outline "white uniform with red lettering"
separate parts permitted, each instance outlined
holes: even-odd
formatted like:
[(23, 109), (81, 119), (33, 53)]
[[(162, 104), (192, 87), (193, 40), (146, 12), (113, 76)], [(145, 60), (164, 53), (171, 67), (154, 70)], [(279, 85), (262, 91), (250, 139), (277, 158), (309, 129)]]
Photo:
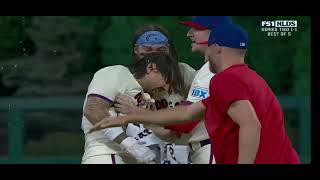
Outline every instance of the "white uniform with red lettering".
[[(155, 152), (157, 156), (156, 163), (167, 164), (186, 164), (190, 163), (189, 160), (189, 154), (190, 150), (189, 146), (183, 145), (178, 145), (170, 142), (166, 142), (157, 137), (151, 130), (146, 128), (141, 124), (133, 123), (127, 125), (126, 131), (127, 135), (133, 137), (141, 143), (147, 146)], [(173, 94), (169, 95), (166, 91), (161, 91), (156, 93), (154, 97), (155, 101), (152, 107), (157, 110), (164, 108), (174, 107), (181, 104), (185, 99), (184, 97), (178, 94)], [(180, 68), (187, 87), (185, 94), (187, 94), (192, 81), (196, 73), (194, 69), (188, 65), (184, 63), (179, 63)]]
[[(215, 160), (213, 154), (212, 146), (211, 146), (208, 134), (202, 119), (197, 125), (190, 133), (186, 134), (182, 134), (180, 138), (182, 142), (188, 143), (191, 147), (191, 162), (195, 164), (215, 164)], [(209, 87), (210, 81), (214, 74), (210, 71), (209, 66), (209, 62), (208, 62), (202, 66), (202, 67), (197, 73), (194, 78), (188, 95), (187, 101), (194, 103), (206, 98), (209, 96)]]
[[(127, 95), (131, 97), (136, 101), (138, 106), (144, 106), (143, 97), (143, 89), (136, 80), (131, 73), (128, 68), (120, 65), (103, 68), (97, 72), (96, 72), (88, 88), (84, 104), (85, 106), (88, 96), (94, 96), (99, 97), (107, 101), (112, 105), (116, 96), (121, 93)], [(82, 160), (82, 164), (110, 164), (137, 163), (136, 159), (131, 155), (123, 150), (118, 144), (110, 140), (110, 136), (116, 137), (125, 131), (123, 127), (108, 128), (112, 133), (106, 135), (105, 131), (101, 130), (93, 133), (88, 134), (88, 132), (92, 126), (92, 125), (84, 115), (82, 118), (82, 129), (85, 135), (85, 143), (84, 152)], [(112, 107), (110, 107), (109, 112), (111, 116), (117, 116), (117, 115)]]
[[(189, 155), (190, 151), (190, 147), (189, 146), (185, 144), (185, 145), (179, 143), (167, 142), (163, 142), (160, 144), (161, 152), (161, 163), (164, 164), (189, 164), (190, 162)], [(187, 98), (179, 94), (173, 93), (169, 95), (166, 91), (160, 91), (153, 93), (153, 97), (155, 100), (155, 109), (157, 110), (167, 108), (171, 108), (180, 105)], [(191, 86), (192, 81), (194, 78), (197, 72), (193, 68), (188, 65), (184, 63), (179, 63), (179, 67), (183, 76), (184, 82), (186, 86), (184, 94), (186, 95), (188, 92)]]

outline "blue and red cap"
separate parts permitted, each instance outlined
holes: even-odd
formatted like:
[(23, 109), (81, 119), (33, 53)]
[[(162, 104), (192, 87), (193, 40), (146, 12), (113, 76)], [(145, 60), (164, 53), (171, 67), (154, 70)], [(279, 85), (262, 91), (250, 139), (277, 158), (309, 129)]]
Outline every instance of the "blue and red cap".
[(223, 24), (225, 25), (218, 26), (212, 29), (209, 38), (208, 42), (208, 46), (215, 44), (226, 47), (238, 49), (247, 49), (248, 43), (248, 33), (241, 27), (237, 25), (233, 24)]
[(198, 30), (202, 30), (213, 29), (213, 28), (223, 24), (231, 24), (232, 22), (231, 18), (227, 16), (196, 16), (191, 20), (193, 21), (180, 21), (179, 23), (193, 28)]

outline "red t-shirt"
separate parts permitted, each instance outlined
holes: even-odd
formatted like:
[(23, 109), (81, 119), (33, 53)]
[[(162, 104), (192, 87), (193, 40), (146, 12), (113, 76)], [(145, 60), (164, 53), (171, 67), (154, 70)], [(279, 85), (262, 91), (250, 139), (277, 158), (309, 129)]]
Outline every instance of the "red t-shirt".
[(209, 88), (210, 96), (201, 102), (206, 106), (205, 121), (207, 130), (214, 148), (213, 148), (215, 157), (217, 163), (228, 164), (232, 164), (237, 163), (238, 159), (239, 126), (228, 116), (227, 112), (231, 104), (238, 100), (249, 100), (255, 109), (257, 116), (261, 124), (260, 142), (258, 151), (256, 156), (255, 163), (260, 164), (294, 164), (300, 162), (298, 156), (291, 143), (286, 133), (284, 125), (284, 118), (282, 109), (276, 97), (265, 81), (254, 71), (248, 68), (244, 63), (232, 66), (217, 74), (211, 79)]
[[(164, 127), (167, 129), (169, 129), (176, 132), (177, 133), (181, 134), (182, 133), (189, 133), (197, 126), (200, 121), (201, 120), (195, 120), (193, 121), (188, 123), (175, 125), (168, 125)], [(180, 104), (183, 105), (190, 105), (193, 103), (188, 101), (184, 101)]]

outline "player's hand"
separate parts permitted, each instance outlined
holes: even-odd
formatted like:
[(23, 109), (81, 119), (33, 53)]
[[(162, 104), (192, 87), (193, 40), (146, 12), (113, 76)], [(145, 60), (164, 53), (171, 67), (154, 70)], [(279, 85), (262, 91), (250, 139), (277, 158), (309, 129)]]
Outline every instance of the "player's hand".
[(135, 112), (138, 107), (136, 106), (136, 102), (130, 97), (126, 95), (120, 94), (122, 95), (118, 95), (115, 99), (115, 105), (114, 103), (115, 111), (118, 113), (127, 114), (131, 114)]
[(170, 142), (175, 142), (180, 136), (181, 135), (177, 133), (168, 129), (166, 129), (162, 126), (153, 124), (144, 124), (144, 127), (149, 129), (158, 137), (163, 140)]
[(145, 163), (152, 164), (156, 157), (156, 156), (152, 150), (145, 146), (138, 143), (138, 141), (131, 137), (129, 137), (122, 141), (120, 145), (130, 154), (136, 158), (139, 163)]
[(111, 117), (105, 118), (94, 125), (89, 131), (89, 133), (103, 129), (113, 127), (117, 127), (122, 126), (128, 124), (128, 116), (119, 116), (115, 117)]

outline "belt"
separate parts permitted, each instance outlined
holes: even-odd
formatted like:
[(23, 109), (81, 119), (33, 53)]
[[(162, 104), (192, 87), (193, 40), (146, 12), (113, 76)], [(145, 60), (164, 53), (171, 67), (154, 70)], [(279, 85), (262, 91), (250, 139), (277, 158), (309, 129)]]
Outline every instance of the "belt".
[(200, 148), (209, 144), (211, 144), (211, 143), (210, 139), (207, 139), (199, 142), (195, 142), (189, 143), (190, 148), (194, 151), (195, 151)]

